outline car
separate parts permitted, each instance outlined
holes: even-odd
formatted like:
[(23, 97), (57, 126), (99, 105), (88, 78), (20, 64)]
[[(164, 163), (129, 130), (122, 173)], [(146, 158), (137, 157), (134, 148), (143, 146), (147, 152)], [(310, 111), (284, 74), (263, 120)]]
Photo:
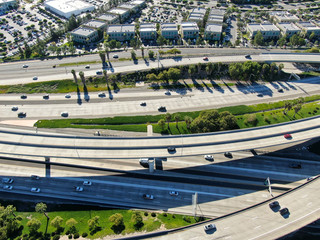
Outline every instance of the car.
[(31, 179), (35, 180), (39, 180), (41, 178), (39, 176), (35, 175), (31, 175)]
[(38, 193), (41, 191), (40, 188), (31, 188), (31, 192)]
[(207, 231), (216, 229), (216, 228), (215, 224), (209, 224), (204, 226), (204, 230)]
[(56, 68), (56, 65), (53, 65), (52, 68)]
[(92, 184), (92, 182), (90, 181), (85, 181), (84, 180), (83, 185), (87, 186), (91, 186)]
[(75, 189), (75, 191), (80, 192), (84, 191), (83, 190), (83, 187), (76, 186)]
[(166, 111), (166, 107), (164, 106), (159, 106), (158, 109), (158, 111)]
[(39, 77), (35, 76), (34, 75), (33, 80), (38, 80), (38, 78)]
[(290, 166), (288, 167), (292, 168), (301, 169), (302, 167), (300, 163), (292, 163), (288, 165)]
[(13, 186), (6, 185), (2, 187), (4, 188), (2, 189), (7, 190), (12, 190), (13, 188)]
[(205, 61), (208, 61), (209, 60), (208, 57), (203, 57), (204, 62)]
[(26, 65), (21, 66), (24, 68), (28, 68), (28, 65), (24, 64)]
[(26, 112), (19, 112), (18, 115), (19, 118), (23, 118), (26, 117)]
[(175, 152), (176, 150), (176, 148), (171, 146), (170, 146), (167, 148), (168, 152)]
[(2, 183), (10, 184), (13, 183), (14, 180), (11, 178), (2, 178)]
[(258, 93), (257, 96), (259, 97), (263, 97), (263, 94), (262, 93)]
[(153, 200), (154, 198), (154, 196), (150, 194), (143, 194), (143, 198), (149, 200)]
[(43, 99), (49, 99), (49, 94), (45, 94), (44, 96), (43, 94)]
[(14, 106), (10, 109), (13, 111), (17, 111), (18, 109), (18, 107), (16, 106)]
[(176, 191), (170, 191), (169, 194), (171, 196), (178, 196), (180, 194)]
[(119, 58), (119, 57), (116, 53), (115, 55), (114, 53), (113, 58)]
[(232, 158), (233, 157), (231, 153), (230, 152), (226, 152), (225, 151), (224, 156), (228, 158)]
[(310, 181), (314, 179), (314, 177), (309, 177), (308, 176), (307, 181)]
[(289, 139), (290, 139), (292, 138), (291, 134), (286, 134), (285, 133), (284, 138)]
[(281, 210), (279, 211), (282, 216), (289, 214), (289, 212), (288, 208), (281, 208), (283, 209), (279, 209)]
[(205, 160), (213, 161), (214, 160), (212, 155), (206, 155), (204, 156)]
[(140, 106), (146, 106), (146, 102), (142, 102), (141, 101)]
[(97, 70), (99, 71), (96, 71), (97, 76), (98, 75), (102, 75), (103, 72), (101, 70)]
[(245, 55), (246, 60), (247, 59), (250, 59), (251, 57), (251, 55), (247, 54), (249, 55)]
[(24, 94), (19, 97), (22, 99), (26, 99), (27, 97), (27, 95), (24, 95)]
[(86, 69), (90, 69), (90, 65), (86, 65), (85, 67)]
[(65, 97), (66, 98), (71, 98), (71, 95), (70, 94), (66, 94)]
[(68, 117), (68, 112), (61, 112), (61, 116), (64, 117)]
[(280, 206), (278, 201), (274, 201), (270, 203), (269, 206), (271, 209), (275, 208), (279, 206)]
[(283, 93), (285, 91), (281, 88), (279, 89), (278, 90), (279, 93)]
[(170, 91), (166, 91), (165, 94), (166, 95), (171, 95), (171, 92)]
[(105, 93), (104, 93), (99, 93), (98, 96), (102, 98), (107, 96), (106, 95)]

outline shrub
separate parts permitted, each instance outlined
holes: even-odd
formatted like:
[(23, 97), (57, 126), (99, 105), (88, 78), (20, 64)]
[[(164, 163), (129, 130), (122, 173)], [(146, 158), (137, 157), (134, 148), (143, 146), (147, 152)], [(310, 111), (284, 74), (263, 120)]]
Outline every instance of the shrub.
[(88, 236), (89, 235), (85, 232), (83, 233), (82, 234), (83, 239), (84, 238)]
[(52, 240), (59, 240), (60, 239), (60, 235), (54, 235), (52, 238)]
[(74, 239), (78, 239), (80, 237), (79, 233), (75, 233), (74, 235)]
[(175, 217), (175, 215), (172, 215), (173, 220)]
[(68, 239), (72, 239), (72, 234), (69, 234), (68, 237)]
[(70, 231), (68, 229), (66, 232), (66, 235), (69, 235), (70, 233)]
[(152, 212), (151, 215), (152, 217), (156, 217), (156, 213)]
[(144, 216), (148, 216), (148, 212), (144, 212)]
[(247, 117), (247, 121), (250, 125), (251, 124), (255, 126), (257, 125), (258, 121), (256, 117), (256, 114), (251, 114)]
[(189, 216), (183, 216), (183, 220), (189, 223), (191, 223), (191, 220)]
[(165, 213), (161, 214), (165, 217), (167, 217), (167, 213)]

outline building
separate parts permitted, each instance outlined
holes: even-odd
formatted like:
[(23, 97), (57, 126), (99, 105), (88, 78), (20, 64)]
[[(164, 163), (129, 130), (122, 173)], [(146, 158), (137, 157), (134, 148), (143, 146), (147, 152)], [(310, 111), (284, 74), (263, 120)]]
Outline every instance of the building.
[(181, 37), (185, 39), (197, 39), (199, 36), (199, 28), (196, 22), (183, 22), (182, 21), (180, 30), (181, 34)]
[(205, 28), (204, 37), (205, 40), (214, 41), (220, 41), (221, 37), (222, 29), (222, 25), (220, 24), (212, 23), (208, 23)]
[(17, 7), (17, 3), (16, 0), (0, 0), (0, 11), (4, 11)]
[(175, 39), (179, 38), (178, 29), (178, 28), (176, 23), (162, 23), (161, 26), (161, 34), (164, 38), (169, 39)]
[(144, 0), (135, 0), (128, 2), (131, 4), (136, 5), (141, 9), (147, 6), (146, 5), (146, 4)]
[(275, 14), (273, 18), (274, 18), (276, 22), (281, 23), (298, 22), (299, 20), (300, 19), (296, 16), (291, 14), (285, 13), (281, 13), (279, 14)]
[(206, 9), (204, 8), (200, 8), (200, 7), (198, 8), (194, 8), (190, 14), (188, 18), (188, 21), (193, 22), (202, 22), (206, 12)]
[(97, 20), (92, 20), (84, 24), (83, 25), (83, 26), (91, 28), (98, 30), (99, 29), (103, 31), (106, 30), (107, 26), (107, 23), (103, 21)]
[(108, 24), (115, 24), (120, 22), (120, 19), (118, 15), (108, 14), (105, 14), (101, 15), (95, 18), (98, 20), (106, 22)]
[(143, 23), (145, 24), (140, 24), (140, 36), (141, 40), (155, 40), (157, 37), (156, 24), (154, 23)]
[(97, 30), (90, 28), (82, 27), (80, 27), (76, 29), (72, 31), (71, 30), (71, 35), (73, 39), (73, 41), (80, 43), (87, 44), (98, 41), (98, 34)]
[(310, 35), (313, 31), (315, 35), (316, 36), (320, 36), (320, 27), (313, 23), (309, 22), (297, 22), (296, 24), (302, 31), (306, 32), (307, 35)]
[(119, 17), (120, 24), (121, 23), (125, 21), (125, 20), (129, 18), (130, 14), (130, 11), (127, 9), (118, 8), (114, 8), (110, 10), (106, 13), (116, 15), (120, 16)]
[(140, 10), (138, 5), (134, 5), (129, 3), (124, 3), (120, 5), (118, 5), (118, 8), (120, 8), (128, 10), (134, 12), (132, 13), (136, 13)]
[(281, 31), (282, 33), (282, 35), (287, 35), (288, 38), (295, 34), (299, 34), (301, 31), (299, 27), (298, 27), (293, 23), (288, 23), (282, 22), (284, 23), (278, 23), (277, 25)]
[(211, 10), (208, 17), (207, 23), (211, 23), (222, 24), (224, 19), (225, 11), (226, 10), (212, 9)]
[(253, 39), (258, 32), (259, 31), (261, 32), (264, 39), (267, 40), (276, 39), (280, 37), (280, 30), (273, 24), (268, 23), (265, 23), (261, 24), (248, 24), (247, 26), (247, 30), (249, 31), (251, 39), (252, 37)]
[(44, 4), (45, 8), (50, 11), (57, 15), (65, 18), (69, 18), (73, 15), (78, 15), (85, 12), (89, 12), (94, 10), (95, 9), (94, 5), (88, 3), (80, 0), (46, 0)]
[(108, 29), (107, 30), (107, 34), (109, 35), (109, 39), (112, 40), (121, 41), (119, 42), (129, 41), (135, 37), (135, 25), (133, 24), (121, 24), (117, 25), (109, 25)]

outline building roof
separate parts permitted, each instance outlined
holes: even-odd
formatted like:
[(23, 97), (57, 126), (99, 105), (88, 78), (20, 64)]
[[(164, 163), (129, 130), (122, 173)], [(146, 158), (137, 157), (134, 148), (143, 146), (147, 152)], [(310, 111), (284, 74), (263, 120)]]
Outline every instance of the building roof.
[(319, 27), (313, 23), (309, 22), (298, 22), (297, 25), (304, 29), (312, 31), (313, 30), (320, 30), (320, 27)]
[(134, 1), (130, 1), (129, 3), (135, 5), (141, 5), (145, 3), (145, 1), (143, 0), (132, 0)]
[(145, 24), (140, 24), (140, 32), (145, 32), (156, 31), (156, 24), (154, 23), (143, 23)]
[(285, 13), (287, 14), (276, 14), (275, 16), (278, 20), (282, 22), (291, 21), (299, 21), (299, 18), (297, 16), (289, 14)]
[(83, 9), (88, 9), (86, 8), (94, 7), (93, 5), (83, 1), (79, 0), (47, 0), (44, 4), (59, 11), (64, 13), (64, 14), (75, 11)]
[(198, 27), (197, 23), (193, 22), (182, 22), (181, 25), (182, 30), (194, 30), (199, 31), (199, 27)]
[(223, 22), (223, 18), (225, 17), (218, 15), (220, 16), (216, 15), (209, 15), (208, 20), (206, 21), (211, 22), (209, 21), (216, 22), (221, 22), (222, 23)]
[(136, 8), (136, 5), (131, 4), (127, 3), (123, 3), (123, 4), (117, 6), (120, 8), (132, 10), (132, 9)]
[(199, 13), (204, 15), (206, 13), (206, 9), (204, 8), (197, 7), (199, 8), (194, 8), (191, 13), (191, 14), (194, 13)]
[(161, 31), (178, 31), (177, 24), (175, 23), (162, 23), (161, 26)]
[(266, 23), (264, 24), (248, 24), (248, 27), (253, 31), (280, 31), (274, 24)]
[(108, 13), (114, 13), (112, 14), (122, 15), (128, 12), (130, 10), (119, 8), (114, 8), (110, 10), (109, 9)]
[(284, 31), (286, 30), (293, 31), (299, 30), (301, 29), (294, 24), (292, 23), (278, 23), (278, 25), (277, 23), (278, 27)]
[(104, 14), (97, 17), (97, 19), (100, 19), (106, 21), (111, 21), (118, 18), (118, 16), (117, 15), (109, 14)]
[(0, 0), (0, 4), (5, 3), (12, 3), (17, 1), (15, 0)]
[(222, 25), (218, 24), (208, 23), (205, 28), (205, 32), (222, 32)]
[(96, 20), (92, 20), (84, 24), (86, 26), (96, 28), (100, 28), (104, 26), (105, 24), (106, 26), (106, 23), (102, 21)]
[(211, 15), (218, 16), (222, 16), (223, 17), (224, 16), (226, 11), (225, 10), (215, 9), (211, 9), (210, 14), (209, 12), (209, 17)]
[(135, 30), (135, 25), (133, 24), (115, 24), (113, 25), (109, 25), (107, 32), (107, 33), (116, 32), (134, 32)]
[(80, 27), (78, 28), (77, 28), (70, 33), (73, 33), (79, 35), (85, 36), (89, 36), (90, 35), (94, 32), (96, 31), (96, 30), (89, 28), (84, 27)]

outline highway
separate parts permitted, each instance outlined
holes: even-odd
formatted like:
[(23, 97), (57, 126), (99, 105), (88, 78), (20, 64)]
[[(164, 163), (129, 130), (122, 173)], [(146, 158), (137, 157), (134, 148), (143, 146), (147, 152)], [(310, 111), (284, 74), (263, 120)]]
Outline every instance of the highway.
[[(78, 73), (83, 70), (85, 76), (91, 76), (96, 75), (96, 71), (102, 69), (102, 63), (90, 64), (90, 69), (85, 68), (86, 64), (81, 64), (81, 62), (101, 61), (99, 55), (91, 55), (89, 56), (75, 57), (60, 61), (55, 59), (42, 61), (38, 60), (27, 63), (29, 67), (27, 68), (22, 68), (22, 65), (26, 62), (21, 62), (5, 63), (0, 65), (0, 83), (3, 85), (10, 85), (34, 82), (33, 77), (37, 75), (39, 81), (46, 81), (68, 79), (73, 79), (71, 72), (72, 68)], [(172, 67), (182, 65), (196, 64), (200, 62), (211, 62), (215, 63), (220, 62), (226, 63), (235, 62), (244, 62), (249, 60), (242, 53), (247, 52), (243, 49), (239, 50), (233, 49), (234, 54), (231, 56), (209, 56), (209, 61), (203, 61), (203, 56), (199, 57), (185, 57), (161, 59), (159, 64), (157, 60), (148, 61), (140, 60), (135, 64), (131, 61), (115, 61), (106, 69), (108, 74), (112, 73), (141, 71), (154, 68), (163, 67)], [(261, 62), (292, 62), (315, 63), (320, 63), (319, 54), (283, 53), (263, 53), (256, 55), (252, 55), (250, 60)], [(62, 64), (68, 62), (80, 62), (80, 64), (78, 65), (65, 66), (53, 68), (52, 65)], [(238, 56), (236, 55), (237, 51), (240, 51)], [(215, 51), (211, 49), (212, 53)]]

